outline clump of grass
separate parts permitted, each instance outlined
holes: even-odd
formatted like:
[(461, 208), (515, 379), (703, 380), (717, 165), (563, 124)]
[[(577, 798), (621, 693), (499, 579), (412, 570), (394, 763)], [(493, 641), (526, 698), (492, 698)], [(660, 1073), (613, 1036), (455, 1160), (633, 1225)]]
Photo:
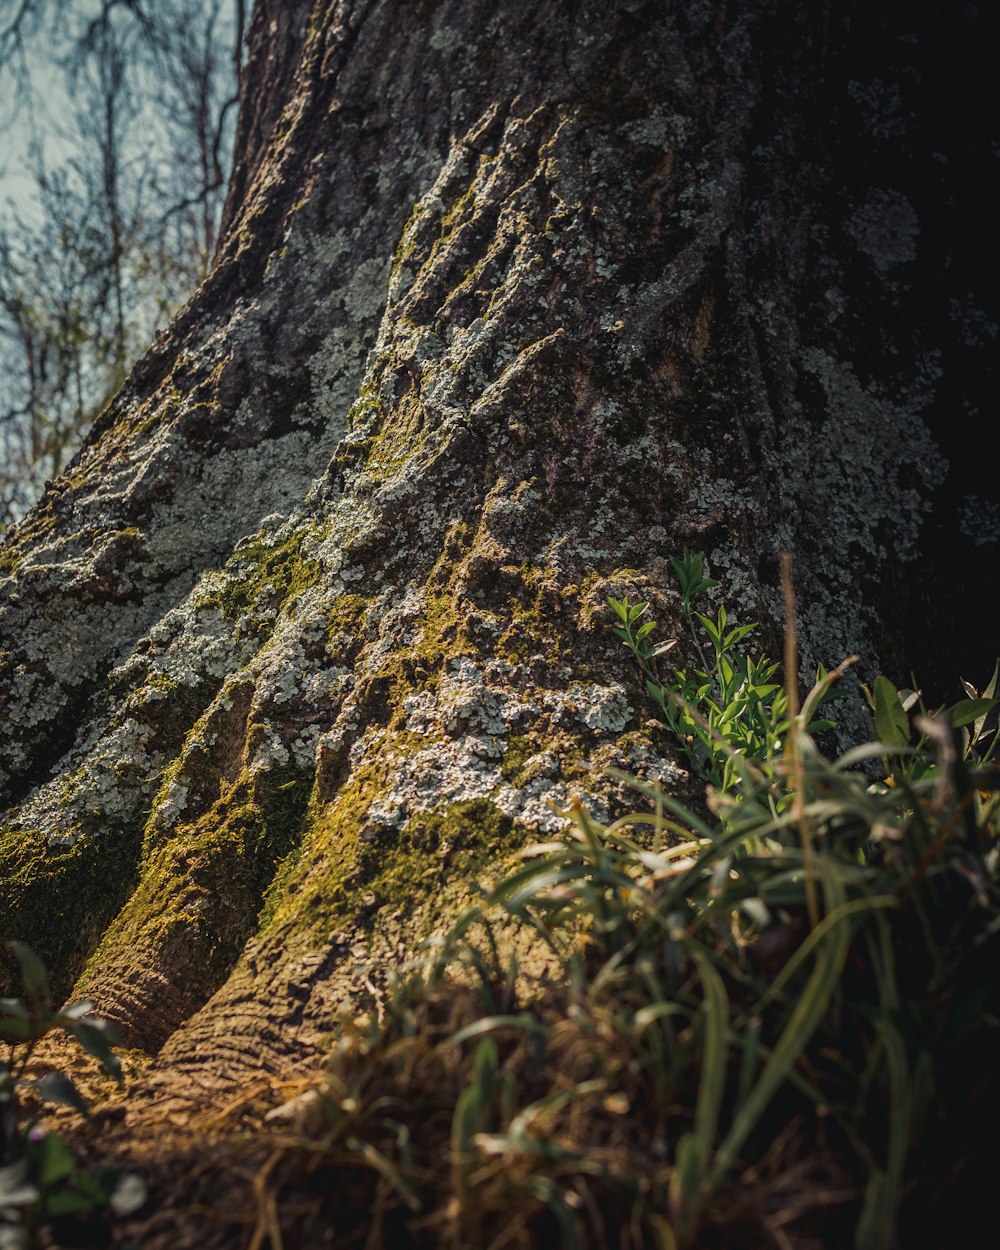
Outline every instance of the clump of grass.
[[(893, 734), (829, 760), (807, 728), (830, 679), (825, 675), (802, 704), (785, 690), (784, 728), (758, 757), (725, 751), (738, 761), (709, 795), (713, 819), (701, 820), (661, 790), (633, 781), (641, 809), (606, 827), (577, 803), (567, 814), (566, 836), (527, 849), (523, 866), (498, 884), (423, 963), (397, 982), (372, 1012), (347, 1026), (320, 1084), (287, 1112), (295, 1127), (278, 1140), (256, 1245), (283, 1211), (283, 1245), (310, 1244), (329, 1228), (343, 1247), (547, 1247), (642, 1248), (851, 1246), (866, 1250), (913, 1244), (957, 1244), (988, 1213), (992, 1164), (979, 1145), (995, 1133), (1000, 1095), (995, 1059), (1000, 1027), (1000, 890), (997, 848), (1000, 814), (995, 685), (933, 716), (882, 682), (872, 695), (877, 724)], [(531, 979), (502, 956), (496, 915), (534, 935), (556, 971)], [(885, 777), (874, 784), (861, 766), (882, 759)]]

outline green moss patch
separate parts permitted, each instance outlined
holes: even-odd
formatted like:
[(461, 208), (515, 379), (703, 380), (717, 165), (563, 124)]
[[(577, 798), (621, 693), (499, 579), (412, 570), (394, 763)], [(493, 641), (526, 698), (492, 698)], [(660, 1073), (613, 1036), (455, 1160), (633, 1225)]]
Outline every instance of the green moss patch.
[[(400, 827), (370, 825), (367, 817), (372, 800), (385, 790), (391, 765), (367, 765), (359, 767), (331, 804), (314, 819), (308, 837), (275, 878), (267, 896), (262, 917), (267, 926), (286, 932), (354, 923), (382, 907), (407, 917), (459, 885), (465, 889), (480, 875), (510, 856), (524, 841), (528, 833), (486, 799), (463, 800), (415, 814)], [(426, 747), (426, 740), (418, 739), (411, 745)], [(394, 751), (404, 743), (393, 736)]]
[(86, 837), (65, 849), (49, 847), (42, 833), (11, 828), (0, 832), (0, 943), (15, 938), (31, 946), (51, 971), (54, 990), (59, 995), (68, 994), (85, 961), (100, 940), (106, 928), (137, 884), (141, 834), (138, 828), (123, 829), (105, 828), (101, 833)]
[(251, 542), (234, 553), (226, 568), (224, 583), (205, 590), (201, 602), (216, 604), (226, 619), (242, 623), (249, 622), (260, 615), (262, 606), (276, 612), (318, 582), (321, 570), (318, 562), (303, 555), (303, 546), (307, 539), (316, 537), (311, 529), (296, 530), (285, 542), (275, 546), (263, 541)]
[(256, 926), (264, 894), (280, 861), (293, 849), (302, 830), (309, 790), (307, 779), (285, 770), (275, 770), (264, 778), (242, 779), (224, 793), (200, 819), (175, 831), (144, 855), (141, 883), (108, 929), (82, 980), (98, 979), (116, 962), (134, 963), (137, 950), (152, 969), (183, 969), (184, 992), (195, 1006), (222, 984)]

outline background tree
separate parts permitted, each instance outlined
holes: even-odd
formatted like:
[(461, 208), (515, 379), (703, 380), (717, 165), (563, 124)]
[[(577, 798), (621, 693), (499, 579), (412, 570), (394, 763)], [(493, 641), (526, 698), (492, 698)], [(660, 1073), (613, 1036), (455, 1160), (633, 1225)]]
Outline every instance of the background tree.
[(24, 5), (0, 35), (0, 75), (21, 101), (7, 121), (8, 134), (33, 134), (30, 151), (22, 155), (30, 176), (0, 220), (0, 244), (6, 265), (0, 279), (0, 332), (5, 394), (0, 401), (0, 437), (4, 453), (0, 475), (0, 523), (22, 514), (47, 479), (56, 477), (90, 423), (119, 386), (136, 357), (206, 272), (215, 244), (230, 157), (244, 25), (243, 5), (235, 0), (175, 0), (154, 6), (80, 0), (73, 3)]
[[(859, 651), (866, 670), (984, 673), (995, 638), (995, 590), (981, 571), (998, 538), (989, 513), (995, 491), (976, 436), (994, 320), (979, 290), (993, 238), (968, 191), (991, 158), (974, 96), (986, 90), (984, 17), (915, 15), (909, 6), (661, 3), (317, 1), (255, 7), (232, 179), (212, 273), (135, 368), (71, 465), (0, 548), (0, 776), (7, 805), (0, 842), (0, 926), (29, 942), (159, 1060), (150, 1083), (179, 1096), (223, 1097), (253, 1069), (277, 1071), (320, 1052), (360, 950), (381, 967), (407, 954), (469, 896), (469, 882), (558, 820), (551, 809), (582, 789), (600, 811), (616, 801), (605, 764), (683, 784), (602, 616), (607, 594), (659, 598), (661, 635), (680, 624), (666, 557), (687, 545), (706, 552), (727, 601), (778, 634), (778, 552), (796, 552), (805, 668)], [(953, 128), (941, 104), (966, 92), (968, 125)]]

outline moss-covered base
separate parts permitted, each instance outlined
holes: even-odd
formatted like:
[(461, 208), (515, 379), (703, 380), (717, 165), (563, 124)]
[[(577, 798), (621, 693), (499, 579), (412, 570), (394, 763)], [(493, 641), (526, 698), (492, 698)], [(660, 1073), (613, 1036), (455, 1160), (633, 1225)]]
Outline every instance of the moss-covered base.
[[(31, 946), (48, 967), (55, 994), (67, 995), (83, 968), (83, 964), (138, 883), (142, 830), (107, 830), (63, 850), (50, 848), (43, 833), (9, 828), (0, 833), (0, 944), (15, 938)], [(11, 970), (0, 964), (0, 992), (7, 993), (14, 987), (5, 979)]]

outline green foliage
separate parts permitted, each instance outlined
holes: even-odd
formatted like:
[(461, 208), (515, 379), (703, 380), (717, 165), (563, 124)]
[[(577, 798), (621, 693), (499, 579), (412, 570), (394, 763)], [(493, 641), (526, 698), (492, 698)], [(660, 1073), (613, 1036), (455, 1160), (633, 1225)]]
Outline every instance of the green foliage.
[(69, 1077), (62, 1074), (51, 1074), (36, 1080), (25, 1075), (32, 1054), (40, 1041), (52, 1031), (61, 1031), (73, 1037), (85, 1051), (95, 1058), (104, 1072), (121, 1084), (121, 1065), (111, 1049), (110, 1026), (104, 1021), (91, 1016), (92, 1004), (83, 1000), (55, 1010), (45, 968), (35, 954), (22, 943), (14, 941), (7, 945), (18, 965), (25, 998), (0, 998), (0, 1040), (8, 1045), (8, 1058), (0, 1062), (0, 1099), (16, 1107), (17, 1088), (29, 1088), (45, 1101), (67, 1104), (85, 1115), (89, 1113), (86, 1102)]
[(65, 1032), (96, 1060), (102, 1071), (122, 1085), (121, 1066), (113, 1051), (109, 1024), (91, 1015), (92, 1004), (82, 1000), (56, 1010), (45, 969), (31, 949), (18, 941), (7, 944), (18, 966), (24, 997), (0, 999), (0, 1041), (6, 1044), (6, 1058), (0, 1061), (0, 1250), (26, 1250), (42, 1243), (42, 1234), (62, 1245), (61, 1234), (79, 1237), (82, 1223), (107, 1210), (120, 1215), (136, 1209), (145, 1199), (144, 1187), (138, 1177), (103, 1167), (94, 1172), (82, 1170), (64, 1139), (31, 1121), (22, 1124), (18, 1091), (27, 1091), (39, 1101), (66, 1105), (89, 1117), (88, 1103), (71, 1078), (58, 1070), (36, 1077), (29, 1074), (29, 1063), (40, 1041), (53, 1032)]
[(962, 681), (967, 697), (929, 715), (918, 691), (899, 689), (885, 676), (876, 677), (871, 689), (862, 687), (872, 715), (877, 740), (885, 745), (883, 761), (888, 785), (909, 783), (938, 774), (939, 768), (928, 748), (931, 738), (942, 740), (942, 726), (947, 725), (957, 733), (952, 747), (966, 766), (979, 767), (996, 758), (1000, 735), (995, 713), (1000, 704), (997, 694), (1000, 664), (998, 659), (990, 679), (982, 693), (968, 682)]
[[(0, 1250), (26, 1250), (43, 1245), (103, 1244), (102, 1223), (108, 1213), (120, 1217), (134, 1212), (146, 1201), (145, 1186), (137, 1176), (107, 1167), (83, 1170), (70, 1147), (59, 1134), (34, 1126), (26, 1135), (23, 1152), (16, 1163), (0, 1168)], [(82, 1240), (89, 1232), (96, 1240)]]
[(684, 611), (689, 614), (691, 610), (691, 601), (694, 596), (718, 586), (719, 582), (708, 577), (704, 570), (704, 554), (686, 549), (680, 558), (671, 556), (670, 561), (677, 577)]
[[(676, 638), (654, 644), (655, 621), (644, 619), (650, 604), (610, 598), (608, 602), (618, 622), (612, 629), (636, 659), (645, 680), (645, 689), (667, 727), (677, 736), (700, 776), (722, 793), (746, 780), (748, 760), (766, 766), (781, 750), (791, 725), (787, 695), (776, 677), (779, 666), (763, 656), (753, 658), (739, 646), (758, 627), (754, 624), (731, 626), (726, 608), (722, 605), (714, 618), (693, 609), (693, 598), (719, 584), (706, 576), (702, 554), (686, 551), (681, 558), (670, 557), (677, 576), (682, 609), (701, 667), (672, 668), (665, 679), (660, 670), (660, 660), (678, 644)], [(824, 669), (816, 676), (822, 691), (814, 706), (832, 696)], [(809, 733), (833, 727), (833, 722), (818, 719), (808, 725)]]

